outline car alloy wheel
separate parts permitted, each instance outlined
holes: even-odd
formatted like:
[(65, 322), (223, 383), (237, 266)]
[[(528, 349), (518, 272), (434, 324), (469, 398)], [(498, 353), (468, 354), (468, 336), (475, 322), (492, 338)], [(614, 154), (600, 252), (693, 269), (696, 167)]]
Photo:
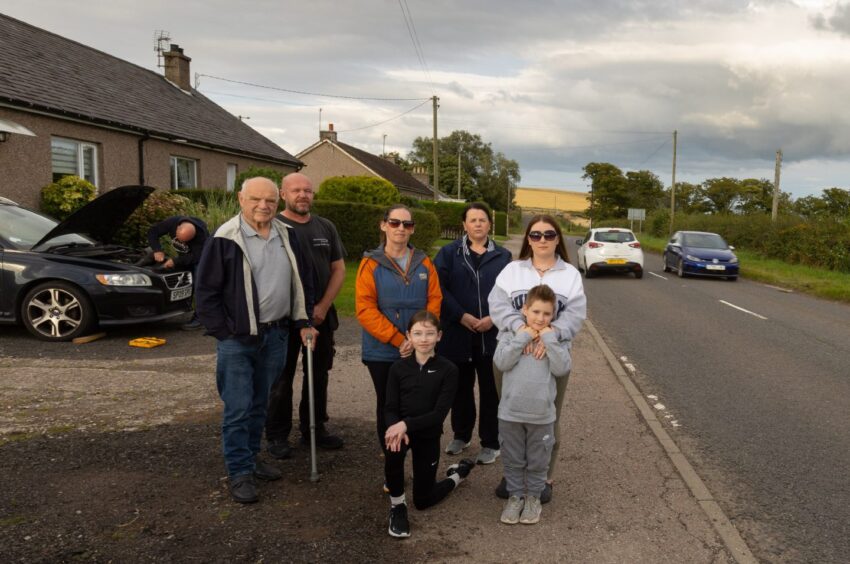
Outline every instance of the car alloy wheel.
[(684, 267), (683, 263), (683, 259), (679, 258), (677, 265), (677, 273), (678, 277), (683, 278), (685, 277)]
[(667, 262), (667, 257), (666, 253), (662, 253), (662, 264), (663, 272), (668, 272), (671, 270), (670, 269)]
[(61, 281), (51, 281), (39, 285), (30, 290), (24, 298), (21, 309), (22, 322), (29, 332), (39, 339), (47, 341), (66, 341), (86, 334), (94, 322), (95, 311), (87, 295), (77, 287)]

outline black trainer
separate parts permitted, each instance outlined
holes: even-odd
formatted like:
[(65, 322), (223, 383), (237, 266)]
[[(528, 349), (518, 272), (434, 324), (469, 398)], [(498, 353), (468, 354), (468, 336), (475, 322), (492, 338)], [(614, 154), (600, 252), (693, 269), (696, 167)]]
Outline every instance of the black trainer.
[(257, 459), (255, 462), (254, 477), (266, 481), (275, 481), (282, 478), (282, 472), (277, 468), (261, 460)]
[(287, 440), (285, 439), (268, 440), (267, 451), (269, 455), (277, 459), (287, 459), (291, 457), (292, 453), (292, 449)]
[(541, 504), (545, 504), (549, 503), (552, 499), (553, 493), (553, 488), (551, 483), (546, 482), (542, 493), (540, 497)]
[(463, 459), (459, 461), (459, 462), (448, 467), (445, 475), (450, 476), (454, 474), (458, 474), (461, 479), (465, 479), (469, 474), (473, 467), (474, 468), (476, 463), (469, 459)]
[(503, 499), (507, 499), (510, 497), (509, 493), (507, 489), (506, 479), (503, 477), (495, 490), (495, 494), (498, 498)]
[(410, 529), (407, 511), (407, 505), (402, 503), (391, 507), (389, 518), (389, 526), (388, 531), (389, 535), (398, 538), (406, 538), (410, 536)]
[(255, 482), (252, 474), (246, 474), (231, 478), (229, 488), (233, 500), (239, 503), (253, 503), (258, 501), (258, 496)]

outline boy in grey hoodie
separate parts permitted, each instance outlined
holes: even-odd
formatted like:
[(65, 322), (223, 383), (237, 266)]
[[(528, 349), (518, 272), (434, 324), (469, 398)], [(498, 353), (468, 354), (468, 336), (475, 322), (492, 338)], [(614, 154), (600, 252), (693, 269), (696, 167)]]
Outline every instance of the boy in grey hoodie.
[[(541, 285), (531, 289), (522, 308), (525, 323), (516, 333), (507, 329), (500, 333), (494, 359), (496, 366), (504, 372), (501, 398), (498, 411), (501, 451), (509, 498), (501, 515), (501, 522), (508, 524), (532, 524), (538, 522), (542, 511), (540, 499), (546, 480), (552, 449), (555, 442), (554, 434), (556, 385), (554, 377), (567, 377), (571, 367), (569, 342), (559, 341), (551, 326), (557, 297), (549, 286)], [(524, 349), (536, 338), (545, 344), (546, 354), (541, 360), (530, 354), (523, 354)]]

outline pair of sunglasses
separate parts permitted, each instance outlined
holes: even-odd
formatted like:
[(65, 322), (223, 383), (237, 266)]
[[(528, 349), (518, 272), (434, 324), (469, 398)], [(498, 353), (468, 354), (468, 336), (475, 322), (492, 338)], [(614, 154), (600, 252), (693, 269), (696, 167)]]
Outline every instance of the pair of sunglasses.
[(543, 232), (537, 231), (532, 231), (528, 234), (528, 238), (532, 241), (537, 242), (544, 238), (547, 241), (554, 241), (558, 236), (556, 231), (552, 230), (547, 230)]
[(415, 225), (415, 221), (411, 220), (402, 220), (394, 218), (390, 218), (385, 220), (388, 225), (392, 228), (397, 228), (401, 225), (403, 225), (405, 229), (413, 229)]

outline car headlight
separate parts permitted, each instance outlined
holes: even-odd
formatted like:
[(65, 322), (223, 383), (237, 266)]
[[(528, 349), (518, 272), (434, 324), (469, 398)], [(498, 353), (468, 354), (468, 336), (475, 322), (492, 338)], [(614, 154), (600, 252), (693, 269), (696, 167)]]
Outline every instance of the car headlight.
[(697, 262), (701, 262), (701, 259), (695, 256), (691, 255), (686, 255), (685, 259), (686, 258), (688, 260)]
[(147, 275), (138, 273), (125, 273), (121, 274), (97, 274), (95, 277), (101, 284), (109, 286), (151, 286), (152, 284), (151, 280)]
[(731, 259), (729, 261), (730, 264), (736, 264), (738, 263), (738, 259), (737, 257), (733, 255)]

